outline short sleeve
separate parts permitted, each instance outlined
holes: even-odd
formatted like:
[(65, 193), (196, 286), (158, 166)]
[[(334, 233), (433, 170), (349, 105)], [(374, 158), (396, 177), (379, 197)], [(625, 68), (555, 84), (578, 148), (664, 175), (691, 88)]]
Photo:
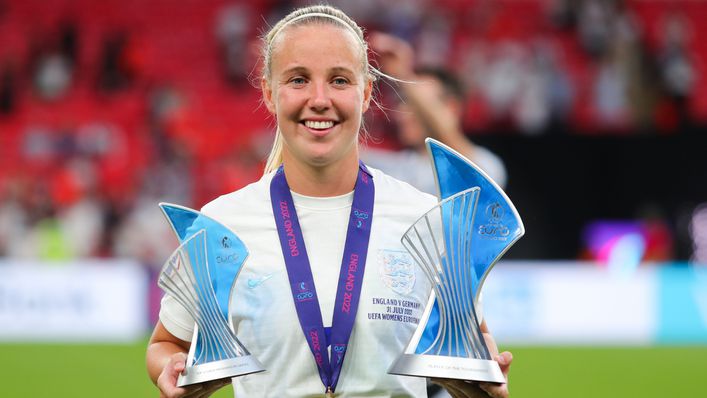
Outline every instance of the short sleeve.
[(194, 321), (185, 308), (169, 294), (166, 294), (161, 301), (161, 306), (159, 314), (159, 319), (164, 326), (171, 334), (180, 339), (186, 341), (191, 341), (194, 328)]
[(483, 308), (483, 292), (480, 292), (479, 295), (478, 300), (475, 306), (475, 311), (478, 323), (480, 326), (483, 322), (483, 315), (484, 317)]

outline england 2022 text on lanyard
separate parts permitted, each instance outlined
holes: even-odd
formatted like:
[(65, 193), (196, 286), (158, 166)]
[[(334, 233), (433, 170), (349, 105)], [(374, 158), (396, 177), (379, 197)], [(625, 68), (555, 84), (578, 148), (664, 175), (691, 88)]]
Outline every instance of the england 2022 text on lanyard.
[[(333, 394), (337, 385), (347, 347), (356, 316), (365, 266), (371, 228), (375, 191), (372, 177), (366, 167), (360, 162), (349, 220), (340, 271), (330, 337), (326, 335), (311, 268), (291, 193), (282, 165), (277, 171), (270, 185), (271, 202), (293, 297), (301, 327), (317, 365), (322, 382), (326, 389), (327, 394)], [(329, 359), (328, 345), (331, 345), (332, 360)]]

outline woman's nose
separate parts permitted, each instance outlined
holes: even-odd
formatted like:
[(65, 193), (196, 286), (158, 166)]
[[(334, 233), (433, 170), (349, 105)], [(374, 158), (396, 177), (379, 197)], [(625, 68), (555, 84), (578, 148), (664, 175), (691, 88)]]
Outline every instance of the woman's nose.
[(317, 111), (322, 111), (328, 109), (331, 105), (331, 99), (329, 93), (328, 86), (323, 83), (316, 83), (312, 85), (312, 91), (310, 100), (310, 104), (311, 108)]

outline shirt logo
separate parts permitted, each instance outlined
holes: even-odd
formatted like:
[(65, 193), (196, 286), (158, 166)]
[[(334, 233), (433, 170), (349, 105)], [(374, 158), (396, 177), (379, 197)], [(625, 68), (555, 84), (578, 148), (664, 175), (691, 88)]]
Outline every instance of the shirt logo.
[(414, 262), (409, 254), (405, 252), (393, 250), (381, 250), (379, 253), (379, 274), (381, 279), (385, 286), (397, 293), (403, 295), (409, 294), (413, 289), (416, 279), (414, 266)]
[(274, 276), (274, 273), (270, 273), (257, 278), (250, 278), (247, 280), (247, 284), (248, 288), (253, 289), (257, 288), (261, 285), (266, 281)]

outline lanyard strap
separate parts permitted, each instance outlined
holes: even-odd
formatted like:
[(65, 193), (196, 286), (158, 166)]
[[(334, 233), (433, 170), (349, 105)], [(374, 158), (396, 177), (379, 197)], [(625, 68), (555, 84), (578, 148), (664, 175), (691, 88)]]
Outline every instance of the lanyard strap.
[[(373, 213), (374, 191), (373, 179), (364, 164), (360, 163), (348, 225), (337, 290), (331, 332), (331, 339), (327, 339), (311, 268), (291, 193), (281, 165), (272, 180), (270, 188), (271, 202), (294, 302), (301, 327), (317, 365), (322, 382), (327, 390), (333, 392), (336, 387), (356, 315), (359, 301), (368, 248)], [(328, 345), (331, 345), (332, 360), (329, 359)]]

